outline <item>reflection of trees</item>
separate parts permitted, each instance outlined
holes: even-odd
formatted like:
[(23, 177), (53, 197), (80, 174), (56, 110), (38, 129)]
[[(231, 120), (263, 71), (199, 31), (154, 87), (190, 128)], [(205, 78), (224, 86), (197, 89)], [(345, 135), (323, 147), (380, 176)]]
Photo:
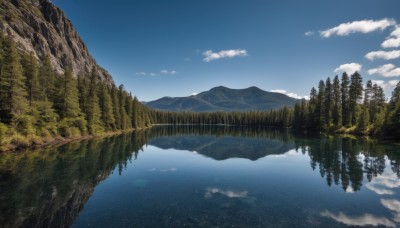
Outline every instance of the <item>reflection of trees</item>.
[(152, 139), (167, 136), (194, 136), (203, 135), (218, 138), (224, 136), (241, 137), (250, 140), (274, 140), (291, 146), (294, 144), (299, 151), (310, 156), (312, 169), (318, 169), (329, 185), (341, 185), (345, 191), (349, 185), (356, 191), (361, 189), (364, 172), (368, 181), (382, 174), (385, 167), (385, 159), (389, 159), (392, 170), (399, 176), (400, 172), (400, 155), (396, 146), (382, 145), (367, 141), (356, 139), (329, 137), (295, 137), (286, 131), (256, 128), (209, 126), (164, 126), (98, 140), (75, 142), (56, 148), (50, 148), (20, 153), (10, 153), (0, 154), (0, 221), (1, 227), (69, 227), (92, 193), (96, 185), (107, 177), (115, 170), (121, 174), (129, 162), (137, 158), (139, 150)]
[(138, 152), (147, 140), (146, 134), (138, 133), (132, 133), (98, 140), (75, 142), (56, 148), (43, 149), (21, 153), (5, 154), (0, 155), (0, 223), (2, 227), (69, 227), (92, 193), (97, 184), (109, 176), (112, 171), (117, 167), (120, 173), (127, 166), (127, 162), (136, 158)]
[(311, 166), (314, 170), (318, 167), (322, 177), (325, 177), (328, 185), (331, 186), (333, 182), (337, 185), (341, 184), (342, 188), (346, 191), (349, 186), (355, 191), (359, 191), (362, 185), (364, 172), (368, 181), (371, 182), (373, 178), (383, 174), (385, 167), (386, 158), (389, 158), (392, 170), (400, 177), (400, 165), (398, 157), (395, 159), (395, 146), (377, 144), (376, 142), (360, 139), (344, 138), (324, 136), (314, 138), (295, 138), (296, 150), (308, 151), (311, 161)]
[(170, 136), (177, 136), (181, 135), (185, 136), (192, 135), (198, 136), (199, 135), (218, 136), (216, 137), (223, 136), (247, 137), (249, 138), (259, 138), (278, 139), (285, 142), (293, 141), (293, 135), (288, 131), (272, 128), (253, 127), (239, 126), (213, 125), (167, 125), (163, 126), (150, 128), (148, 132), (150, 138)]

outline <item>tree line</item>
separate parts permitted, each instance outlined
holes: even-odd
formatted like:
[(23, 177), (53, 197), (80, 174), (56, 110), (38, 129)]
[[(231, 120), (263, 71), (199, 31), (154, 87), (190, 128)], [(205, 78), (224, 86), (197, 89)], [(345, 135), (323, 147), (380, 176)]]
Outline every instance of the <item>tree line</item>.
[(284, 107), (278, 110), (262, 111), (238, 112), (171, 112), (151, 110), (149, 114), (152, 121), (159, 124), (172, 124), (217, 125), (215, 124), (261, 127), (273, 127), (286, 128), (290, 127), (297, 130), (313, 132), (329, 132), (346, 133), (370, 135), (389, 135), (392, 137), (400, 137), (400, 83), (397, 84), (388, 103), (384, 93), (383, 88), (370, 80), (364, 86), (362, 82), (362, 77), (357, 71), (349, 77), (347, 73), (343, 73), (341, 80), (337, 75), (332, 81), (329, 76), (326, 81), (322, 80), (319, 82), (318, 89), (312, 88), (310, 94), (310, 100), (301, 99), (294, 107)]
[(334, 132), (381, 135), (385, 134), (394, 137), (400, 138), (400, 82), (396, 87), (389, 102), (386, 101), (382, 87), (369, 81), (363, 86), (361, 75), (357, 72), (349, 76), (344, 72), (340, 80), (337, 75), (333, 81), (329, 78), (320, 81), (317, 89), (313, 87), (310, 93), (310, 100), (301, 99), (294, 107), (284, 107), (277, 110), (241, 112), (172, 112), (153, 110), (140, 103), (136, 97), (126, 91), (123, 85), (117, 86), (103, 82), (100, 78), (95, 66), (88, 72), (83, 72), (74, 77), (71, 68), (68, 64), (63, 74), (59, 74), (53, 69), (50, 57), (46, 55), (39, 59), (32, 53), (23, 52), (18, 50), (14, 41), (9, 37), (0, 35), (0, 151), (7, 145), (18, 145), (27, 146), (38, 143), (46, 139), (61, 136), (69, 138), (90, 135), (96, 135), (123, 130), (147, 127), (153, 124), (232, 125), (241, 126), (291, 128), (304, 131), (323, 132)]
[(397, 84), (388, 103), (384, 93), (383, 88), (370, 80), (363, 86), (361, 75), (357, 71), (349, 77), (347, 73), (343, 73), (341, 79), (337, 76), (332, 80), (328, 77), (325, 81), (321, 80), (318, 85), (318, 90), (313, 87), (310, 93), (310, 101), (303, 100), (295, 105), (294, 110), (293, 127), (295, 128), (316, 131), (335, 131), (344, 133), (348, 132), (351, 133), (380, 135), (384, 134), (396, 137), (400, 137), (400, 83)]
[(83, 72), (75, 78), (70, 66), (66, 67), (65, 72), (60, 75), (52, 67), (51, 60), (48, 54), (39, 60), (31, 53), (22, 52), (17, 49), (16, 44), (12, 39), (6, 36), (0, 36), (0, 147), (13, 144), (34, 144), (45, 138), (60, 136), (67, 137), (77, 137), (87, 135), (97, 135), (109, 132), (151, 126), (148, 108), (141, 104), (138, 100), (125, 90), (123, 84), (118, 87), (101, 82), (95, 66), (90, 72)]

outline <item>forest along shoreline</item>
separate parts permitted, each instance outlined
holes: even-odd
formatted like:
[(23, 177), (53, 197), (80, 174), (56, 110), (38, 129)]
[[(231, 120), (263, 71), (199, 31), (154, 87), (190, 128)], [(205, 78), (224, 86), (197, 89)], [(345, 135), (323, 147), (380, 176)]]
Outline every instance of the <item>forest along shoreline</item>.
[(300, 99), (294, 106), (266, 111), (232, 112), (171, 112), (151, 109), (143, 104), (130, 93), (126, 91), (123, 85), (117, 86), (101, 79), (97, 68), (93, 67), (89, 72), (84, 72), (74, 76), (71, 65), (67, 65), (62, 74), (57, 73), (52, 66), (48, 54), (39, 60), (31, 53), (20, 51), (11, 37), (0, 35), (0, 151), (8, 151), (44, 145), (52, 145), (76, 140), (117, 134), (128, 130), (146, 128), (155, 124), (232, 125), (254, 127), (262, 127), (291, 128), (297, 131), (306, 133), (327, 133), (375, 136), (379, 139), (400, 140), (400, 81), (396, 86), (388, 103), (382, 87), (370, 81), (363, 85), (361, 75), (356, 71), (350, 77), (344, 72), (341, 79), (337, 76), (332, 80), (328, 78), (319, 82), (318, 89), (311, 88), (310, 100)]

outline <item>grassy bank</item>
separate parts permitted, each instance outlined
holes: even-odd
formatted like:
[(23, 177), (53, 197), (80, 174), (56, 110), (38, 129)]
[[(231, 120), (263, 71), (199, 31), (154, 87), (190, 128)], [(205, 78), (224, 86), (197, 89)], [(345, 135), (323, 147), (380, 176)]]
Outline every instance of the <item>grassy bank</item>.
[(77, 135), (68, 137), (64, 137), (59, 135), (53, 136), (46, 136), (42, 137), (35, 135), (24, 135), (17, 133), (0, 134), (0, 152), (8, 152), (27, 149), (32, 148), (38, 148), (55, 146), (59, 146), (73, 141), (94, 139), (108, 137), (143, 129), (144, 128), (130, 128), (132, 129), (121, 130), (110, 132), (105, 132), (94, 135)]

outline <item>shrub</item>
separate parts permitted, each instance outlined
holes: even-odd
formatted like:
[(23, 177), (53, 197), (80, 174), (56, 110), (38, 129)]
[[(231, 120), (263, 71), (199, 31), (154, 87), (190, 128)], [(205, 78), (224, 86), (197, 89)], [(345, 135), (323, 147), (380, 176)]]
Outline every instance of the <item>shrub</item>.
[(4, 145), (3, 144), (5, 140), (6, 134), (8, 130), (7, 126), (1, 123), (0, 124), (0, 145)]

